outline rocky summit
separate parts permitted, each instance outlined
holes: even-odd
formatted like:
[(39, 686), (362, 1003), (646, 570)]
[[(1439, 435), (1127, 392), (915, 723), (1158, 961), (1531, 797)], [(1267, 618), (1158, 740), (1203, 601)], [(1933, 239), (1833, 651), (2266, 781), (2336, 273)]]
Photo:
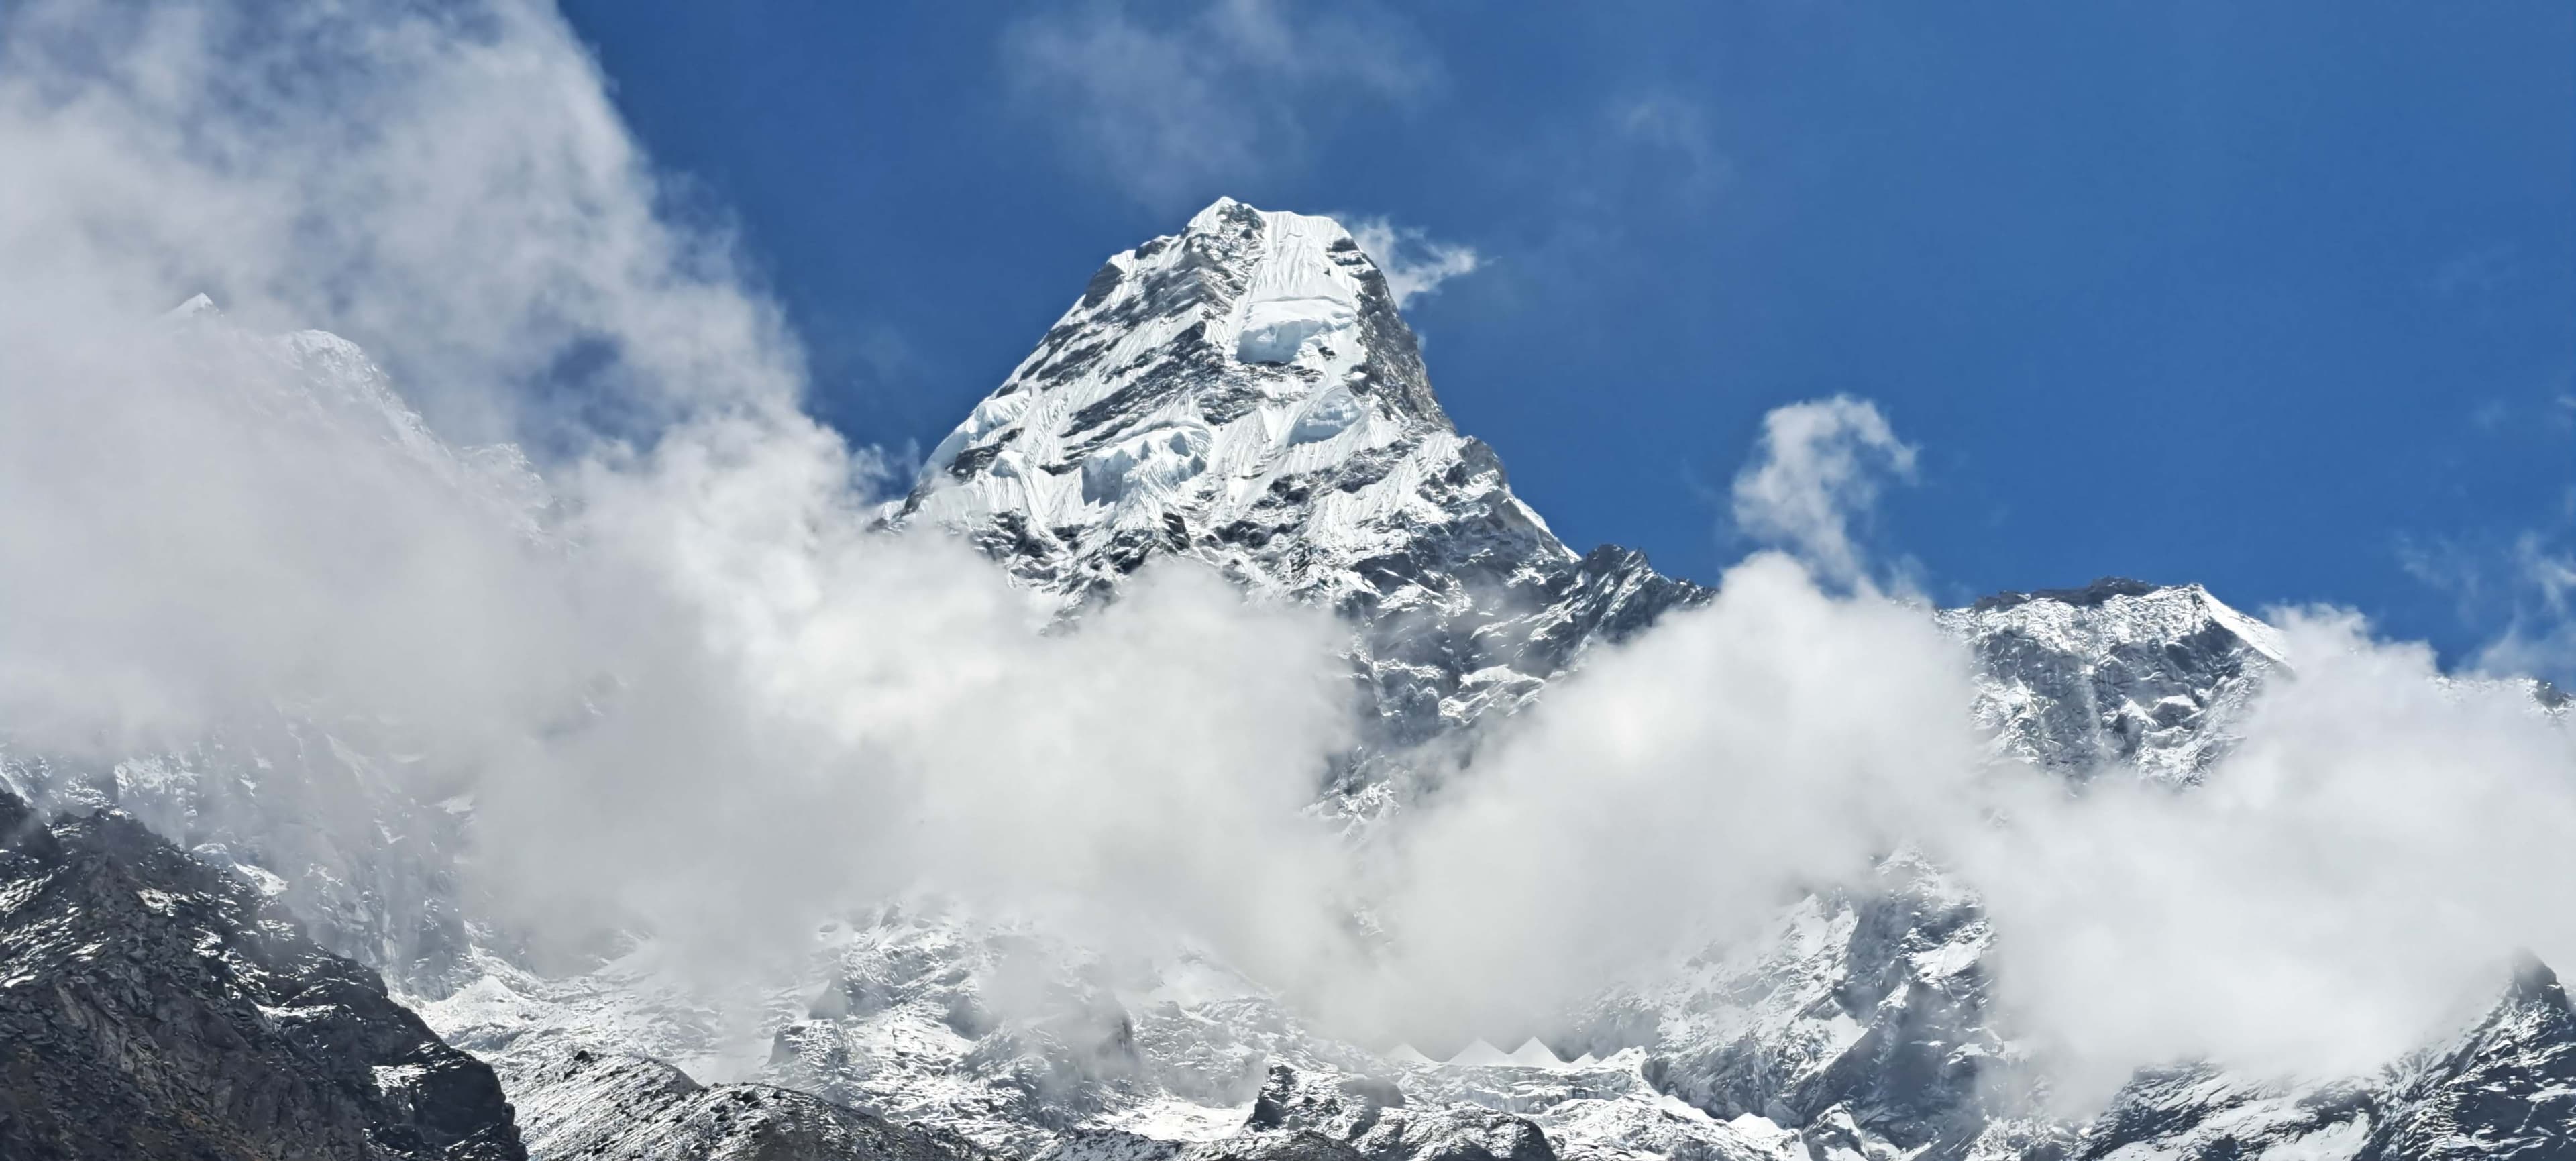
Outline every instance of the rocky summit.
[[(1593, 996), (1542, 1038), (1441, 1048), (1352, 1043), (1314, 1029), (1279, 992), (1202, 956), (1139, 965), (1016, 923), (866, 899), (822, 933), (806, 974), (761, 991), (748, 1032), (663, 972), (642, 940), (569, 969), (522, 956), (455, 887), (474, 808), (390, 777), (408, 759), (398, 728), (283, 706), (188, 745), (106, 761), (0, 749), (8, 841), (0, 865), (0, 1145), (8, 1157), (455, 1157), (782, 1158), (1484, 1161), (1607, 1159), (2340, 1159), (2576, 1157), (2576, 1023), (2554, 974), (2526, 963), (2484, 1017), (2369, 1076), (2289, 1083), (2184, 1060), (2138, 1073), (2097, 1117), (2056, 1117), (2016, 1073), (2028, 1031), (2009, 1026), (1989, 963), (1999, 932), (1973, 891), (1917, 852), (1889, 851), (1870, 880), (1790, 898), (1763, 931)], [(1336, 222), (1219, 200), (1172, 234), (1109, 257), (1027, 358), (939, 444), (883, 525), (964, 536), (1075, 627), (1158, 557), (1199, 562), (1265, 600), (1312, 604), (1341, 618), (1360, 744), (1317, 785), (1315, 806), (1361, 838), (1439, 775), (1471, 778), (1478, 740), (1609, 647), (1713, 596), (1618, 547), (1572, 550), (1512, 490), (1500, 458), (1446, 415), (1381, 269)], [(2082, 587), (2009, 593), (1927, 615), (1974, 659), (1974, 717), (2000, 753), (2083, 786), (2106, 777), (2199, 794), (2259, 690), (2296, 670), (2278, 632), (2199, 587), (2106, 579)], [(257, 337), (224, 339), (278, 365), (280, 421), (357, 423), (475, 497), (530, 541), (551, 543), (550, 502), (514, 450), (449, 451), (357, 348), (327, 336)], [(396, 1005), (369, 969), (381, 970), (420, 1013)]]

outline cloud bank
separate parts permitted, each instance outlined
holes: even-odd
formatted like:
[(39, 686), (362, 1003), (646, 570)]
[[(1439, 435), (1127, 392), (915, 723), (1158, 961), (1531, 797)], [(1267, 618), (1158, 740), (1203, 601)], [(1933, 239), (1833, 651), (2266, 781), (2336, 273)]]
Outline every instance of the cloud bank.
[(2504, 963), (2520, 948), (2560, 964), (2576, 956), (2576, 922), (2550, 900), (2576, 869), (2576, 749), (2561, 719), (2541, 712), (2526, 684), (2447, 680), (2427, 646), (2374, 641), (2358, 616), (2329, 609), (2280, 613), (2295, 675), (2269, 683), (2241, 727), (2243, 740), (2196, 791), (2178, 794), (2112, 782), (2075, 799), (2034, 785), (2000, 804), (2013, 821), (1954, 847), (1985, 896), (1998, 928), (2000, 994), (2041, 1046), (2062, 1054), (2095, 1093), (2107, 1091), (2135, 1061), (2211, 1058), (2270, 1072), (2319, 1076), (2361, 1073), (2461, 1024), (2491, 998)]
[[(1272, 869), (1319, 866), (1320, 831), (1298, 815), (1343, 727), (1340, 688), (1318, 616), (1252, 609), (1208, 578), (1161, 577), (1081, 633), (1040, 635), (1044, 614), (962, 544), (868, 534), (879, 463), (806, 415), (803, 352), (735, 265), (728, 240), (675, 226), (593, 63), (550, 7), (506, 1), (459, 8), (28, 5), (0, 25), (0, 148), (19, 161), (0, 177), (0, 579), (0, 719), (20, 751), (113, 756), (190, 740), (283, 701), (323, 718), (395, 722), (423, 793), (471, 792), (478, 846), (471, 868), (495, 905), (537, 931), (625, 924), (706, 949), (796, 947), (815, 916), (924, 881), (963, 896), (1077, 909), (1116, 899), (1142, 923), (1198, 932), (1246, 959), (1331, 919), (1331, 890)], [(542, 486), (499, 449), (453, 455), (391, 389), (397, 379), (446, 430), (515, 437), (538, 452)], [(203, 286), (227, 313), (161, 321), (159, 311)], [(539, 511), (511, 507), (520, 487), (553, 491)]]
[[(814, 918), (919, 887), (1049, 915), (1125, 949), (1204, 945), (1353, 1034), (1431, 1037), (1539, 1027), (1602, 986), (1743, 933), (1801, 891), (1864, 880), (1872, 858), (1911, 841), (1981, 890), (1998, 926), (1997, 993), (2014, 1023), (2079, 1080), (2194, 1054), (2321, 1071), (2379, 1059), (2429, 1030), (2515, 945), (2576, 957), (2576, 924), (2546, 894), (2568, 878), (2576, 805), (2566, 733), (2513, 689), (2445, 681), (2422, 648), (2380, 642), (2344, 613), (2289, 617), (2296, 676), (2269, 686), (2206, 788), (2176, 796), (2097, 778), (2082, 795), (1995, 757), (1967, 728), (1970, 660), (1916, 609), (1875, 593), (1853, 523), (1917, 455), (1871, 403), (1840, 397), (1776, 410), (1734, 492), (1740, 525), (1785, 547), (1730, 569), (1712, 603), (1596, 657), (1358, 855), (1303, 812), (1350, 732), (1331, 624), (1311, 611), (1251, 607), (1213, 578), (1171, 568), (1068, 633), (960, 544), (870, 532), (878, 463), (803, 412), (804, 358), (775, 307), (741, 276), (728, 239), (675, 226), (592, 61), (550, 8), (501, 0), (449, 10), (24, 4), (1, 18), (0, 377), (0, 714), (13, 748), (109, 755), (169, 744), (279, 701), (402, 727), (425, 787), (472, 790), (478, 881), (532, 930), (605, 924), (654, 930), (709, 957), (797, 941)], [(1109, 118), (1162, 95), (1072, 76), (1084, 53), (1125, 53), (1187, 88), (1231, 60), (1289, 86), (1322, 83), (1299, 47), (1361, 31), (1241, 3), (1153, 26), (1112, 7), (1033, 26), (1016, 52), (1139, 168), (1180, 182), (1259, 158), (1197, 143), (1191, 108), (1122, 142)], [(498, 449), (449, 453), (432, 428), (473, 444), (509, 436), (532, 448), (550, 500)], [(158, 311), (200, 287), (215, 291), (226, 319), (159, 320)], [(1398, 64), (1362, 57), (1362, 88), (1401, 89)], [(1465, 268), (1435, 252), (1416, 293)]]

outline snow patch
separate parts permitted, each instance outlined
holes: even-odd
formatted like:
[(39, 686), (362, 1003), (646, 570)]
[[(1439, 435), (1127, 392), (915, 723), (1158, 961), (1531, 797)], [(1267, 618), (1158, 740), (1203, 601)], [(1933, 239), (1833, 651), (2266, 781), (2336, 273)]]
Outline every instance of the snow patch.
[(1252, 1112), (1251, 1103), (1232, 1106), (1208, 1106), (1177, 1099), (1164, 1099), (1149, 1102), (1117, 1115), (1100, 1119), (1094, 1127), (1119, 1130), (1162, 1141), (1195, 1142), (1213, 1141), (1231, 1137), (1242, 1131)]
[(209, 296), (199, 292), (177, 306), (167, 311), (161, 316), (163, 320), (175, 322), (189, 319), (204, 315), (220, 315), (221, 311)]
[(405, 1094), (412, 1090), (425, 1075), (427, 1070), (420, 1064), (387, 1066), (383, 1065), (374, 1066), (372, 1070), (374, 1084), (380, 1093), (389, 1096)]
[(970, 413), (933, 451), (924, 462), (924, 473), (938, 470), (953, 462), (962, 451), (981, 442), (988, 436), (1015, 421), (1028, 410), (1032, 397), (1029, 392), (990, 396), (976, 406)]
[(2286, 642), (2279, 630), (2268, 623), (2240, 612), (2209, 594), (2207, 590), (2196, 584), (2190, 587), (2205, 606), (2210, 618), (2274, 662), (2287, 664)]
[(2339, 1161), (2356, 1156), (2369, 1137), (2372, 1127), (2371, 1117), (2361, 1116), (2334, 1124), (2318, 1132), (2275, 1144), (2261, 1153), (2257, 1161)]
[(1247, 309), (1244, 324), (1238, 337), (1237, 360), (1246, 363), (1285, 363), (1295, 360), (1308, 341), (1348, 330), (1356, 316), (1342, 304), (1324, 300), (1276, 300), (1253, 303)]
[(1309, 343), (1330, 339), (1354, 328), (1358, 318), (1358, 293), (1348, 276), (1337, 270), (1327, 251), (1332, 244), (1350, 241), (1347, 232), (1330, 219), (1280, 212), (1262, 214), (1265, 225), (1264, 250), (1241, 304), (1236, 343), (1236, 360), (1245, 363), (1284, 363), (1296, 360)]
[(1330, 439), (1347, 430), (1362, 419), (1366, 412), (1347, 385), (1337, 385), (1313, 399), (1293, 428), (1288, 441), (1291, 446)]
[(1203, 472), (1212, 438), (1208, 429), (1198, 426), (1177, 426), (1157, 429), (1119, 441), (1085, 459), (1082, 468), (1084, 502), (1114, 505), (1139, 492), (1164, 492)]

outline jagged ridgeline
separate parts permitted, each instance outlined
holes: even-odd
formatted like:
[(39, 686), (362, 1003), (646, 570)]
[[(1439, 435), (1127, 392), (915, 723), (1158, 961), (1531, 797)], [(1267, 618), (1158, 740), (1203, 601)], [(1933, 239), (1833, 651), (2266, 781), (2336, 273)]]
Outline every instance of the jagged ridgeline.
[[(1993, 928), (1974, 894), (1920, 858), (1889, 859), (1873, 882), (1799, 899), (1758, 939), (1703, 954), (1671, 977), (1595, 997), (1557, 1042), (1424, 1053), (1319, 1035), (1279, 995), (1215, 962), (1113, 963), (1040, 930), (878, 905), (827, 931), (811, 972), (768, 988), (748, 1049), (720, 1011), (670, 983), (644, 951), (566, 971), (526, 962), (478, 922), (453, 873), (474, 804), (411, 798), (398, 739), (289, 708), (183, 747), (103, 763), (0, 750), (0, 775), (35, 803), (0, 858), (0, 1151), (9, 1156), (516, 1156), (547, 1158), (1332, 1158), (1407, 1159), (2275, 1158), (2574, 1157), (2576, 1022), (2547, 968), (2529, 964), (2488, 1014), (2384, 1073), (2296, 1089), (2191, 1066), (2141, 1074), (2098, 1119), (2064, 1124), (2000, 1103), (1989, 1070), (2017, 1050), (1991, 1013)], [(1366, 732), (1318, 803), (1363, 820), (1610, 643), (1711, 596), (1618, 547), (1572, 551), (1512, 492), (1498, 457), (1445, 415), (1382, 272), (1335, 222), (1222, 200), (1168, 236), (1110, 257), (1028, 358), (941, 443), (887, 522), (968, 535), (1012, 576), (1080, 618), (1157, 556), (1196, 559), (1268, 598), (1311, 603), (1342, 616)], [(2010, 753), (2072, 778), (2136, 775), (2192, 794), (2257, 690), (2292, 664), (2273, 630), (2196, 587), (2104, 580), (2083, 588), (2004, 594), (1935, 616), (1978, 660), (1977, 718)], [(443, 446), (357, 348), (326, 335), (248, 336), (202, 308), (180, 321), (273, 352), (282, 396), (261, 406), (384, 432), (387, 450), (487, 500), (495, 521), (547, 536), (547, 497), (514, 451)], [(382, 972), (420, 1013), (397, 1008), (359, 963)], [(749, 1082), (701, 1084), (710, 1068)]]
[(1492, 448), (1458, 432), (1433, 395), (1416, 339), (1399, 314), (1385, 278), (1347, 232), (1329, 219), (1263, 211), (1227, 199), (1195, 216), (1186, 231), (1112, 257), (1029, 357), (936, 448), (896, 520), (933, 522), (970, 534), (1017, 577), (1078, 607), (1107, 595), (1151, 556), (1170, 554), (1207, 562), (1249, 588), (1338, 610), (1357, 628), (1352, 655), (1371, 710), (1363, 763), (1343, 791), (1379, 781), (1394, 770), (1384, 759), (1524, 701), (1594, 642), (1625, 637), (1671, 606), (1705, 599), (1698, 586), (1658, 575), (1639, 554), (1606, 547), (1587, 556), (1570, 551), (1513, 492)]

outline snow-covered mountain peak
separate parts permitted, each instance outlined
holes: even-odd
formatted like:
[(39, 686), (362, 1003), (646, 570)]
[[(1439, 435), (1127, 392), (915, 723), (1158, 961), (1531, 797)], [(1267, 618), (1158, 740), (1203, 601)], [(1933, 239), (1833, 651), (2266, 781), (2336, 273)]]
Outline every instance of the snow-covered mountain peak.
[[(1433, 396), (1418, 350), (1380, 271), (1338, 223), (1219, 199), (1174, 234), (1110, 257), (1030, 356), (939, 445), (893, 522), (925, 521), (970, 535), (1021, 580), (1077, 608), (1114, 592), (1127, 574), (1158, 554), (1210, 563), (1257, 593), (1332, 607), (1355, 624), (1354, 662), (1380, 725), (1368, 750), (1384, 755), (1527, 701), (1597, 641), (1616, 640), (1706, 592), (1655, 572), (1640, 555), (1609, 547), (1578, 558), (1511, 492), (1498, 456), (1456, 430)], [(2124, 761), (2159, 779), (2191, 782), (2227, 742), (2220, 723), (2284, 655), (2276, 632), (2199, 588), (2108, 579), (2077, 589), (2002, 594), (1940, 615), (1943, 624), (1981, 654), (1980, 716), (2018, 754), (2077, 776)]]
[(237, 393), (245, 407), (268, 418), (384, 445), (477, 505), (500, 517), (516, 534), (533, 541), (553, 540), (557, 501), (522, 449), (509, 443), (456, 446), (442, 438), (396, 388), (391, 377), (360, 345), (330, 331), (310, 329), (274, 334), (258, 332), (234, 322), (201, 293), (162, 317), (172, 325), (165, 335), (177, 351), (196, 363), (208, 384)]
[(2150, 779), (2175, 784), (2194, 783), (2233, 740), (2227, 727), (2268, 671), (2289, 664), (2279, 630), (2220, 601), (2199, 584), (2161, 586), (2124, 578), (2103, 578), (2081, 588), (1999, 593), (1937, 615), (1941, 625), (1973, 648), (1980, 662), (1978, 717), (2015, 755), (2081, 778), (2112, 764), (2126, 764)]
[[(1247, 365), (1303, 365), (1319, 372), (1306, 385), (1330, 390), (1365, 359), (1358, 332), (1363, 306), (1374, 292), (1391, 310), (1392, 296), (1382, 275), (1347, 230), (1331, 218), (1257, 209), (1222, 197), (1193, 217), (1165, 263), (1188, 263), (1210, 254), (1224, 254), (1241, 281), (1213, 280), (1199, 284), (1213, 291), (1204, 303), (1210, 343)], [(1130, 270), (1144, 270), (1160, 252), (1152, 243), (1111, 259), (1113, 266), (1126, 259)]]
[(1345, 370), (1357, 362), (1355, 334), (1363, 288), (1361, 280), (1332, 259), (1335, 248), (1346, 254), (1358, 251), (1349, 234), (1331, 220), (1288, 213), (1262, 214), (1260, 257), (1253, 267), (1249, 286), (1226, 317), (1217, 341), (1230, 337), (1237, 361), (1249, 364), (1307, 363), (1325, 371), (1318, 382), (1337, 383), (1333, 370)]
[(2276, 664), (2287, 663), (2287, 647), (2278, 628), (2225, 604), (2200, 584), (2160, 585), (2121, 577), (2104, 577), (2080, 588), (1996, 593), (1948, 615), (1962, 623), (2011, 625), (2071, 642), (2077, 636), (2122, 640), (2189, 634), (2214, 625)]
[(1414, 337), (1397, 312), (1384, 277), (1343, 227), (1324, 217), (1265, 211), (1223, 198), (1194, 217), (1185, 230), (1110, 257), (1031, 355), (934, 450), (899, 517), (1003, 534), (1023, 549), (1023, 576), (1074, 597), (1115, 579), (1159, 547), (1207, 558), (1267, 587), (1303, 593), (1344, 578), (1261, 557), (1262, 528), (1290, 528), (1343, 563), (1393, 548), (1407, 529), (1442, 520), (1459, 500), (1487, 498), (1517, 519), (1533, 553), (1570, 558), (1533, 514), (1511, 497), (1491, 452), (1459, 436), (1431, 396)]
[(1193, 217), (1185, 229), (1110, 257), (1028, 358), (933, 451), (911, 495), (888, 515), (895, 524), (926, 522), (969, 534), (1024, 582), (1078, 607), (1114, 592), (1125, 576), (1156, 555), (1184, 556), (1216, 567), (1256, 594), (1323, 605), (1351, 617), (1362, 632), (1353, 654), (1393, 740), (1415, 741), (1527, 696), (1606, 625), (1624, 633), (1692, 589), (1654, 574), (1635, 553), (1574, 554), (1512, 493), (1497, 455), (1457, 431), (1432, 394), (1415, 336), (1403, 321), (1385, 277), (1344, 227), (1326, 218), (1262, 210), (1223, 198)]
[(221, 315), (221, 311), (207, 294), (201, 292), (194, 295), (177, 306), (165, 312), (161, 317), (168, 321), (178, 321), (205, 315)]

